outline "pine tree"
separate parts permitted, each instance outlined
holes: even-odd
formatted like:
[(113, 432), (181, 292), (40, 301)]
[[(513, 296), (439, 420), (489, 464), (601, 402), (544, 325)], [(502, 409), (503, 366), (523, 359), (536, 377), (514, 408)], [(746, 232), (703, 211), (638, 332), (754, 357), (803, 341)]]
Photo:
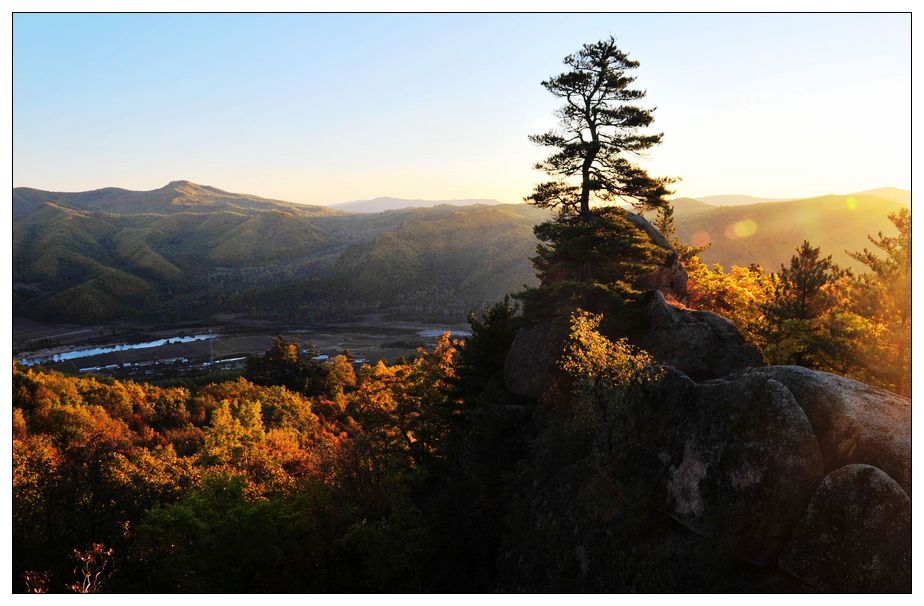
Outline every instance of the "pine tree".
[(463, 393), (473, 394), (482, 390), (493, 379), (500, 383), (505, 360), (514, 338), (516, 331), (522, 323), (522, 318), (518, 315), (519, 306), (506, 294), (503, 300), (484, 310), (480, 318), (474, 313), (469, 314), (468, 321), (471, 328), (471, 335), (465, 339), (464, 344), (460, 351), (460, 358), (458, 372), (458, 383)]
[(823, 290), (824, 286), (835, 279), (841, 270), (833, 263), (830, 255), (824, 258), (820, 256), (820, 247), (812, 247), (808, 241), (804, 241), (791, 259), (789, 268), (782, 265), (774, 298), (767, 310), (768, 318), (775, 319), (788, 319), (809, 320), (819, 316), (831, 303), (830, 294)]
[(836, 369), (831, 362), (851, 359), (843, 352), (850, 341), (839, 334), (846, 331), (838, 329), (841, 318), (835, 313), (842, 298), (834, 286), (850, 274), (834, 264), (831, 256), (821, 257), (820, 247), (813, 247), (805, 240), (792, 257), (789, 266), (781, 266), (772, 295), (763, 308), (765, 319), (766, 354), (772, 363), (800, 365), (818, 369), (835, 369), (846, 375), (847, 369), (842, 363)]
[(673, 240), (675, 235), (675, 228), (673, 219), (674, 211), (673, 206), (667, 203), (666, 205), (658, 208), (654, 225), (662, 235), (669, 240)]
[(669, 178), (653, 178), (625, 157), (629, 154), (638, 154), (661, 142), (662, 134), (642, 133), (653, 122), (652, 110), (631, 104), (645, 97), (645, 91), (629, 88), (636, 78), (626, 73), (640, 65), (617, 47), (613, 37), (585, 46), (563, 60), (570, 70), (541, 83), (548, 91), (566, 102), (559, 111), (560, 129), (531, 137), (531, 141), (558, 150), (536, 166), (557, 179), (537, 185), (527, 201), (540, 207), (557, 209), (557, 217), (536, 227), (535, 233), (540, 243), (533, 262), (541, 283), (539, 289), (528, 289), (516, 296), (524, 302), (524, 316), (529, 319), (539, 316), (568, 316), (577, 306), (597, 312), (617, 306), (638, 293), (639, 279), (663, 266), (671, 251), (654, 244), (650, 236), (627, 216), (626, 210), (615, 206), (591, 208), (591, 202), (626, 202), (639, 212), (667, 206)]
[(559, 111), (560, 129), (531, 137), (532, 142), (557, 149), (555, 153), (534, 166), (557, 179), (537, 185), (527, 201), (541, 207), (556, 208), (564, 215), (590, 216), (590, 202), (594, 199), (605, 202), (620, 200), (630, 203), (638, 210), (658, 208), (667, 204), (665, 199), (671, 192), (666, 187), (674, 180), (669, 178), (654, 178), (627, 158), (627, 154), (638, 154), (660, 143), (664, 133), (645, 134), (641, 131), (653, 122), (652, 110), (631, 104), (645, 97), (646, 91), (629, 87), (636, 78), (626, 73), (640, 66), (618, 47), (613, 36), (605, 40), (585, 45), (577, 53), (566, 56), (563, 63), (571, 69), (541, 83), (550, 93), (566, 101)]
[(908, 354), (911, 343), (911, 215), (907, 208), (889, 215), (890, 220), (899, 232), (897, 236), (889, 237), (879, 231), (878, 238), (869, 237), (870, 242), (886, 255), (881, 257), (866, 249), (861, 252), (847, 253), (853, 258), (870, 268), (872, 273), (871, 280), (862, 281), (861, 285), (871, 300), (869, 316), (881, 321), (888, 326), (895, 352), (895, 358), (889, 366), (894, 375), (894, 388), (897, 393), (910, 394), (910, 367)]

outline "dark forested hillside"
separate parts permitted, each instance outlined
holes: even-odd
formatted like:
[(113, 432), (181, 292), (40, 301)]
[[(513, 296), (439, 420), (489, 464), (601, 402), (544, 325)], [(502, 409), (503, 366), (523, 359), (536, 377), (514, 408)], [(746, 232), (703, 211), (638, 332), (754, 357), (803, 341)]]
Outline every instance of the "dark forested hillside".
[[(115, 318), (164, 321), (205, 318), (217, 312), (238, 312), (278, 318), (329, 319), (357, 313), (380, 312), (406, 317), (457, 318), (535, 282), (528, 260), (537, 245), (531, 228), (548, 216), (547, 212), (527, 205), (438, 206), (359, 214), (232, 193), (177, 180), (160, 189), (142, 192), (113, 188), (77, 193), (57, 193), (17, 187), (13, 193), (14, 308), (16, 314), (56, 322), (104, 322)], [(704, 262), (745, 265), (754, 261), (773, 271), (804, 238), (816, 243), (846, 266), (855, 264), (843, 251), (863, 249), (868, 234), (891, 228), (886, 215), (902, 206), (901, 190), (877, 190), (863, 194), (725, 207), (687, 198), (674, 201), (677, 234), (682, 241), (712, 244), (701, 256)]]
[(527, 260), (534, 253), (536, 244), (531, 228), (543, 216), (528, 206), (508, 206), (454, 208), (446, 207), (426, 212), (405, 213), (400, 224), (369, 239), (351, 244), (329, 262), (318, 280), (300, 282), (308, 301), (326, 301), (330, 306), (345, 305), (359, 309), (376, 305), (386, 310), (393, 309), (416, 316), (458, 319), (507, 293), (534, 283), (535, 278)]
[(81, 193), (56, 193), (24, 188), (14, 189), (14, 305), (18, 314), (54, 321), (103, 322), (114, 318), (164, 320), (198, 318), (220, 311), (317, 318), (362, 311), (392, 311), (409, 315), (462, 316), (531, 280), (527, 258), (536, 245), (531, 229), (545, 214), (529, 207), (445, 206), (370, 214), (355, 214), (235, 194), (178, 180), (156, 191), (136, 192), (113, 188)]

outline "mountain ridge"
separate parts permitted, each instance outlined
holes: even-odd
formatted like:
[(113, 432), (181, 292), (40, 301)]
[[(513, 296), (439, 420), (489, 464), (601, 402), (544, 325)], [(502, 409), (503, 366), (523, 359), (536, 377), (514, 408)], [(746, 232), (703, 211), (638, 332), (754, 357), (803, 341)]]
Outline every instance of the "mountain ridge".
[[(13, 300), (15, 313), (47, 321), (102, 322), (117, 318), (163, 321), (228, 312), (303, 320), (346, 317), (358, 313), (392, 313), (405, 318), (458, 319), (536, 281), (529, 260), (537, 244), (531, 228), (549, 217), (551, 212), (525, 204), (411, 207), (367, 214), (279, 201), (176, 180), (159, 189), (140, 193), (115, 187), (83, 192), (50, 192), (29, 188), (13, 189)], [(844, 251), (868, 247), (867, 235), (894, 231), (886, 216), (904, 205), (872, 195), (859, 194), (734, 206), (714, 206), (695, 199), (674, 200), (676, 233), (682, 242), (711, 245), (700, 257), (707, 263), (746, 265), (755, 261), (772, 272), (789, 259), (795, 248), (806, 238), (839, 263), (857, 268)]]
[(693, 198), (705, 203), (717, 206), (732, 206), (747, 205), (768, 202), (778, 202), (788, 200), (792, 198), (766, 198), (740, 194), (720, 194), (716, 195), (694, 197)]
[(128, 213), (174, 212), (178, 208), (189, 210), (218, 208), (224, 210), (272, 210), (308, 214), (335, 214), (338, 210), (316, 205), (308, 205), (230, 192), (211, 186), (203, 185), (184, 180), (174, 180), (162, 187), (151, 190), (130, 190), (113, 186), (80, 192), (65, 192), (49, 191), (28, 187), (18, 187), (13, 189), (14, 218), (25, 216), (46, 202), (53, 202), (70, 209), (107, 212)]
[(370, 199), (344, 202), (328, 205), (329, 208), (353, 212), (370, 213), (409, 208), (426, 208), (443, 205), (452, 206), (491, 205), (504, 204), (495, 199), (455, 199), (441, 200), (407, 199), (384, 196)]
[[(363, 310), (404, 310), (405, 315), (458, 318), (504, 295), (514, 278), (518, 289), (531, 276), (527, 259), (536, 245), (531, 230), (547, 213), (525, 205), (414, 208), (367, 214), (285, 203), (179, 181), (146, 193), (107, 188), (90, 192), (48, 192), (32, 189), (13, 190), (14, 306), (19, 314), (48, 321), (102, 322), (115, 318), (162, 321), (227, 311), (311, 319), (339, 317)], [(403, 271), (404, 278), (394, 289), (390, 277)], [(411, 238), (414, 233), (429, 234), (428, 241)], [(354, 267), (378, 267), (378, 271), (354, 271)]]
[(862, 191), (843, 194), (836, 194), (832, 193), (805, 197), (771, 198), (758, 197), (741, 194), (726, 194), (703, 196), (693, 196), (685, 198), (693, 199), (716, 206), (738, 206), (774, 202), (783, 202), (808, 199), (821, 198), (828, 196), (874, 196), (910, 205), (911, 190), (888, 186)]

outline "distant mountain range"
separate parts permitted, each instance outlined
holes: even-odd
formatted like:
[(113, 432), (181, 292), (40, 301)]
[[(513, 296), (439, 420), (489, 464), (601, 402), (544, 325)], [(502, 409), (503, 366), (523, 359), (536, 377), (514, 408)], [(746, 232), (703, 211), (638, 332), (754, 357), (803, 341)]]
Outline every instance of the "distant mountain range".
[[(231, 192), (177, 180), (157, 190), (143, 192), (112, 188), (71, 194), (16, 187), (13, 192), (13, 314), (49, 321), (93, 323), (124, 319), (154, 321), (203, 320), (219, 312), (302, 321), (342, 319), (373, 311), (403, 318), (461, 320), (468, 313), (536, 281), (528, 259), (536, 253), (532, 227), (550, 214), (525, 204), (501, 204), (488, 200), (462, 206), (438, 202), (381, 212), (297, 204)], [(726, 265), (758, 262), (775, 271), (805, 237), (843, 264), (852, 263), (844, 251), (868, 247), (867, 234), (892, 230), (886, 214), (910, 203), (910, 192), (890, 188), (857, 194), (723, 207), (690, 198), (674, 200), (676, 230), (682, 241), (711, 242), (703, 260)], [(386, 199), (377, 206), (422, 201)]]
[(180, 213), (186, 211), (197, 211), (208, 210), (238, 212), (272, 211), (297, 214), (302, 216), (331, 214), (331, 207), (313, 206), (275, 200), (244, 194), (234, 194), (209, 186), (201, 185), (183, 180), (169, 182), (163, 188), (147, 191), (135, 191), (112, 187), (83, 192), (52, 192), (23, 187), (13, 188), (14, 218), (24, 216), (48, 203), (56, 204), (84, 211), (121, 214)]
[(452, 206), (493, 205), (502, 204), (498, 201), (491, 199), (468, 199), (436, 200), (406, 199), (386, 197), (380, 197), (369, 200), (360, 200), (333, 204), (328, 206), (329, 208), (352, 212), (367, 213), (372, 213), (409, 208), (427, 208), (444, 205)]
[[(716, 206), (736, 206), (747, 205), (771, 202), (783, 202), (793, 200), (793, 198), (762, 198), (746, 195), (714, 195), (696, 197), (695, 199), (708, 204)], [(906, 205), (910, 205), (910, 191), (891, 187), (880, 188), (856, 193), (850, 195), (859, 196), (872, 196), (901, 203)]]
[(783, 201), (787, 199), (780, 199), (762, 198), (746, 195), (732, 195), (718, 195), (699, 197), (695, 199), (707, 204), (717, 206), (733, 206), (753, 204), (759, 203)]
[(893, 201), (909, 207), (911, 206), (911, 191), (892, 187), (885, 187), (857, 193), (856, 196), (869, 196), (876, 197)]
[(104, 322), (119, 318), (165, 322), (205, 318), (216, 312), (233, 312), (306, 321), (347, 318), (358, 313), (392, 313), (406, 317), (456, 320), (534, 279), (527, 259), (536, 251), (531, 228), (548, 213), (525, 205), (412, 208), (381, 213), (356, 214), (326, 207), (301, 205), (230, 192), (177, 180), (157, 190), (139, 192), (111, 188), (79, 193), (50, 192), (27, 188), (13, 189), (13, 313), (47, 321)]
[(910, 191), (889, 188), (847, 195), (833, 195), (802, 199), (766, 202), (746, 205), (711, 206), (698, 199), (674, 200), (676, 235), (682, 242), (710, 245), (700, 256), (706, 263), (721, 263), (725, 268), (756, 262), (769, 271), (777, 271), (782, 263), (787, 263), (798, 245), (805, 239), (822, 248), (823, 255), (832, 255), (835, 262), (860, 271), (864, 268), (847, 255), (846, 251), (857, 251), (871, 246), (866, 236), (879, 232), (894, 233), (894, 228), (888, 219), (888, 214), (910, 205)]
[[(479, 204), (486, 205), (496, 205), (502, 203), (494, 199), (468, 199), (436, 200), (408, 199), (385, 197), (380, 197), (369, 200), (361, 200), (332, 204), (325, 208), (356, 212), (370, 213), (409, 208), (426, 208), (443, 205), (460, 206), (467, 206)], [(694, 199), (712, 206), (738, 206), (772, 202), (783, 202), (794, 198), (764, 198), (747, 195), (735, 194), (701, 196), (693, 198), (680, 198), (684, 200)], [(855, 193), (851, 195), (873, 196), (910, 205), (910, 191), (891, 187), (887, 187)]]

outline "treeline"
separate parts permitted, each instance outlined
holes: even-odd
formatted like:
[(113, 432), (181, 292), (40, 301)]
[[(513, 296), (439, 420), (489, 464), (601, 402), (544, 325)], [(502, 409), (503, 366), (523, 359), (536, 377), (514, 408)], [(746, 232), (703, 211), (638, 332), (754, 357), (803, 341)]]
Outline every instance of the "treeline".
[(755, 263), (745, 267), (732, 266), (727, 272), (718, 264), (708, 268), (696, 255), (697, 251), (681, 246), (687, 253), (685, 264), (689, 277), (687, 306), (716, 312), (732, 321), (745, 337), (759, 349), (770, 364), (794, 364), (843, 375), (905, 395), (910, 395), (911, 304), (911, 211), (904, 210), (888, 215), (898, 234), (888, 237), (881, 232), (869, 238), (875, 248), (848, 253), (869, 270), (859, 274), (840, 267), (807, 241), (796, 250), (788, 265), (771, 274)]

